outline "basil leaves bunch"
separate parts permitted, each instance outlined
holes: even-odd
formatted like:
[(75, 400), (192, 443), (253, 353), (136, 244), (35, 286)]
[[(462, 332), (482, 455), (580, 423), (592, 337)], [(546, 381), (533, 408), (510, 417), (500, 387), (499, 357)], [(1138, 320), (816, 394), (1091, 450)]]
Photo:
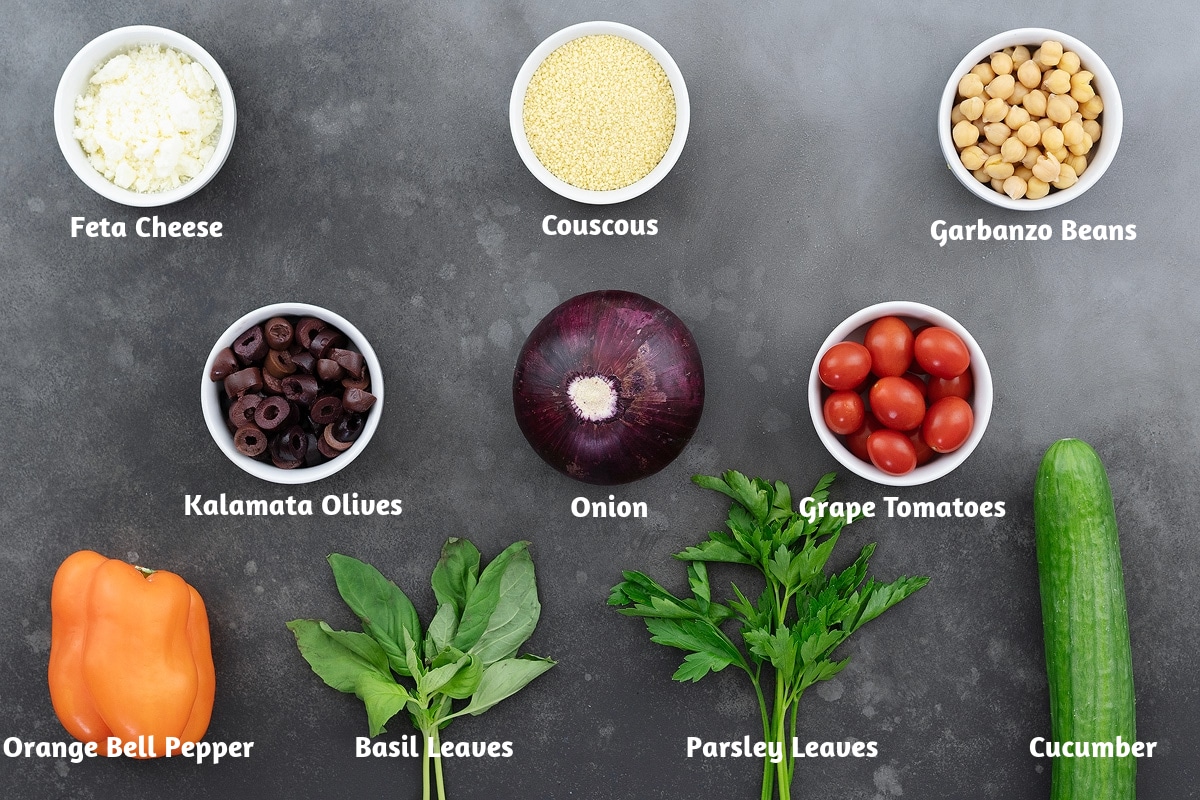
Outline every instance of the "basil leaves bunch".
[(445, 545), (430, 581), (439, 607), (427, 630), (423, 629), (414, 606), (404, 593), (371, 565), (337, 553), (328, 557), (341, 597), (362, 622), (363, 632), (333, 630), (325, 621), (298, 619), (287, 623), (302, 654), (317, 675), (332, 688), (358, 696), (365, 704), (371, 736), (379, 735), (392, 717), (404, 709), (422, 734), (424, 800), (430, 800), (430, 760), (434, 762), (439, 797), (446, 798), (440, 758), (429, 758), (440, 746), (440, 732), (455, 717), (480, 714), (519, 691), (557, 662), (517, 652), (534, 631), (540, 614), (533, 564), (525, 541), (512, 544), (481, 570), (480, 551), (466, 539), (450, 538)]
[[(778, 742), (786, 756), (775, 766), (765, 757), (760, 799), (771, 800), (777, 780), (780, 800), (790, 800), (794, 765), (791, 742), (796, 736), (798, 706), (803, 693), (810, 685), (834, 677), (850, 660), (835, 660), (834, 652), (854, 631), (927, 584), (928, 577), (902, 577), (892, 583), (879, 583), (865, 576), (875, 544), (865, 546), (854, 563), (840, 573), (826, 574), (825, 568), (845, 521), (828, 515), (811, 522), (794, 511), (789, 486), (729, 471), (719, 477), (695, 476), (692, 482), (732, 498), (726, 532), (710, 532), (708, 540), (675, 555), (688, 563), (689, 599), (678, 598), (641, 572), (623, 572), (624, 581), (613, 588), (608, 604), (619, 607), (622, 614), (644, 618), (652, 641), (688, 653), (672, 679), (693, 682), (732, 665), (748, 674), (757, 696), (765, 742)], [(753, 602), (734, 584), (734, 598), (725, 604), (713, 600), (707, 568), (708, 561), (750, 566), (762, 574), (766, 586)], [(824, 475), (811, 495), (817, 502), (826, 501), (833, 474)], [(740, 647), (723, 627), (735, 627)]]

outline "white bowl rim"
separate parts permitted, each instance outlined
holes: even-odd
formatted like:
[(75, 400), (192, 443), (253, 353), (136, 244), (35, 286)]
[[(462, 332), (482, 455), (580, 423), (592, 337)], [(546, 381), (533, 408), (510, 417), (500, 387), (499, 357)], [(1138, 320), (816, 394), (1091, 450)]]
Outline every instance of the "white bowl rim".
[[(347, 466), (360, 455), (373, 436), (379, 423), (384, 403), (384, 386), (382, 369), (373, 347), (359, 329), (339, 314), (312, 304), (293, 302), (282, 302), (263, 306), (244, 315), (227, 328), (216, 341), (205, 363), (201, 379), (200, 401), (205, 422), (213, 439), (224, 454), (238, 467), (260, 479), (280, 484), (295, 485), (313, 482), (330, 476)], [(285, 470), (247, 456), (237, 450), (227, 426), (219, 398), (221, 384), (209, 378), (217, 354), (253, 325), (260, 324), (276, 316), (312, 316), (336, 327), (350, 339), (364, 357), (371, 376), (371, 393), (377, 398), (367, 417), (363, 431), (351, 447), (337, 457), (316, 466)]]
[[(969, 331), (950, 315), (932, 306), (912, 301), (889, 301), (872, 305), (853, 314), (833, 329), (819, 349), (810, 371), (808, 393), (810, 415), (819, 438), (833, 457), (857, 475), (880, 484), (892, 486), (916, 486), (936, 480), (950, 473), (966, 460), (982, 439), (990, 420), (993, 401), (993, 387), (989, 365), (981, 348)], [(821, 357), (834, 345), (843, 341), (854, 331), (875, 320), (887, 316), (905, 317), (946, 327), (960, 336), (970, 351), (974, 394), (973, 403), (974, 427), (966, 442), (956, 451), (943, 455), (905, 475), (890, 475), (854, 455), (824, 423), (819, 364)]]
[[(559, 195), (578, 202), (596, 205), (621, 203), (641, 195), (657, 185), (673, 168), (683, 150), (690, 127), (690, 99), (682, 73), (669, 52), (656, 40), (644, 32), (626, 24), (608, 21), (587, 21), (566, 27), (546, 38), (530, 53), (517, 74), (510, 97), (509, 111), (510, 131), (516, 148), (524, 164), (541, 183)], [(568, 42), (587, 35), (615, 34), (634, 42), (649, 51), (668, 75), (676, 101), (676, 126), (670, 145), (660, 162), (647, 175), (627, 186), (612, 190), (596, 191), (573, 186), (554, 175), (539, 161), (528, 143), (523, 124), (523, 106), (525, 93), (532, 75), (550, 53)]]
[[(59, 82), (54, 101), (54, 126), (59, 147), (72, 170), (87, 186), (108, 199), (127, 206), (149, 208), (168, 205), (195, 194), (213, 179), (227, 160), (235, 137), (237, 116), (236, 105), (230, 81), (216, 60), (199, 44), (185, 35), (170, 29), (148, 25), (133, 25), (114, 29), (99, 35), (83, 46), (68, 64)], [(111, 182), (92, 167), (78, 141), (73, 137), (75, 100), (79, 93), (80, 83), (68, 79), (76, 75), (90, 76), (95, 69), (109, 58), (138, 44), (163, 44), (185, 53), (207, 70), (217, 86), (222, 105), (222, 128), (212, 157), (198, 175), (180, 186), (163, 192), (143, 193), (122, 188)]]
[[(1029, 27), (1014, 29), (997, 34), (979, 44), (964, 57), (952, 72), (944, 90), (938, 110), (937, 128), (940, 146), (947, 165), (959, 181), (975, 195), (990, 203), (1010, 210), (1035, 211), (1057, 207), (1081, 195), (1099, 181), (1113, 160), (1120, 141), (1123, 128), (1123, 109), (1120, 93), (1114, 77), (1106, 64), (1094, 50), (1074, 36), (1048, 28)], [(1036, 44), (1047, 40), (1060, 40), (1066, 49), (1078, 53), (1085, 67), (1095, 75), (1094, 82), (1104, 103), (1102, 136), (1091, 162), (1076, 184), (1068, 189), (1053, 192), (1037, 200), (1013, 199), (976, 180), (961, 162), (951, 135), (950, 117), (957, 91), (958, 81), (988, 54), (1010, 46)]]

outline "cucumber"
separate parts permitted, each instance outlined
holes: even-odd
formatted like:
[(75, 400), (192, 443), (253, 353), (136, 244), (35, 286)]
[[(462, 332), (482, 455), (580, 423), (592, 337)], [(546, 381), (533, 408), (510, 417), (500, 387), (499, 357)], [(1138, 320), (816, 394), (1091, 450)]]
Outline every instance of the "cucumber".
[[(1041, 462), (1035, 485), (1034, 514), (1050, 700), (1052, 742), (1099, 742), (1135, 742), (1134, 696), (1130, 640), (1115, 511), (1108, 479), (1099, 457), (1087, 443), (1069, 438), (1052, 444)], [(1115, 757), (1060, 757), (1053, 759), (1051, 800), (1134, 800), (1136, 757)]]

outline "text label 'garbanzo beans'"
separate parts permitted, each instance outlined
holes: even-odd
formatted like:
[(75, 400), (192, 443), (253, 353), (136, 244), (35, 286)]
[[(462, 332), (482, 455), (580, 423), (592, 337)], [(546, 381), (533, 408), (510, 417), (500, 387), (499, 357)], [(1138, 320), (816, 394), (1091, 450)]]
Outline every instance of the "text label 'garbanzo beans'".
[(1093, 147), (1103, 133), (1099, 119), (1104, 105), (1091, 84), (1094, 74), (1082, 68), (1078, 54), (1065, 50), (1059, 41), (1046, 41), (1039, 47), (1019, 46), (992, 54), (959, 80), (957, 102), (951, 113), (952, 137), (962, 163), (976, 179), (1013, 199), (1041, 199), (1052, 191), (1070, 188), (1086, 170)]
[(623, 37), (606, 34), (579, 37), (552, 51), (532, 75), (524, 100), (522, 118), (528, 144), (541, 164), (562, 181), (585, 190), (606, 191), (627, 187), (649, 174), (664, 157), (674, 135), (676, 120), (676, 100), (665, 70), (645, 48)]

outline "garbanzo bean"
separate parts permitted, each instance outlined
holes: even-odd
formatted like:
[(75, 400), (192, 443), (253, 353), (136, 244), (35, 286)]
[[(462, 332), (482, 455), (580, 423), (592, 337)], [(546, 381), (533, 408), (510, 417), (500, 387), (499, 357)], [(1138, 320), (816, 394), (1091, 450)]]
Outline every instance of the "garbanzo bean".
[(1026, 110), (1021, 106), (1014, 106), (1010, 107), (1004, 119), (1004, 121), (1009, 128), (1016, 131), (1030, 121), (1030, 116)]
[(959, 80), (958, 89), (958, 93), (965, 98), (975, 97), (981, 95), (984, 90), (984, 84), (977, 74), (969, 73)]
[(996, 76), (988, 63), (982, 63), (975, 66), (971, 71), (978, 76), (985, 85), (995, 78)]
[(1060, 59), (1058, 65), (1059, 69), (1064, 70), (1072, 75), (1076, 73), (1080, 70), (1080, 59), (1077, 53), (1070, 51), (1066, 51)]
[(1042, 43), (1038, 57), (1041, 64), (1050, 67), (1057, 66), (1065, 52), (1063, 46), (1060, 42), (1049, 40)]
[(1047, 101), (1045, 115), (1053, 121), (1059, 123), (1065, 123), (1071, 119), (1072, 110), (1066, 99), (1061, 95), (1051, 95)]
[(1047, 154), (1038, 158), (1032, 169), (1034, 177), (1047, 183), (1051, 183), (1057, 179), (1061, 168), (1060, 162), (1052, 155)]
[(1004, 161), (1011, 163), (1020, 162), (1024, 158), (1028, 148), (1016, 136), (1010, 136), (1001, 146), (1001, 155)]
[(1084, 128), (1080, 123), (1072, 119), (1063, 125), (1061, 132), (1062, 140), (1068, 147), (1076, 145), (1084, 138)]
[(1002, 145), (1005, 140), (1009, 138), (1011, 132), (1007, 125), (1002, 122), (995, 122), (986, 125), (984, 129), (984, 135), (987, 140), (993, 144), (998, 145)]
[(1069, 95), (1077, 101), (1081, 103), (1086, 102), (1095, 96), (1095, 91), (1089, 84), (1071, 88)]
[(986, 89), (987, 94), (992, 97), (1004, 100), (1008, 98), (1012, 95), (1015, 84), (1015, 80), (1011, 74), (1002, 74), (995, 77), (992, 81), (987, 84)]
[(1027, 184), (1025, 180), (1018, 176), (1014, 175), (1006, 179), (1003, 183), (1003, 190), (1010, 198), (1015, 200), (1025, 196), (1027, 189)]
[(1029, 60), (1030, 54), (1028, 47), (1021, 45), (1014, 48), (1011, 56), (1015, 66), (1019, 66), (1024, 62)]
[(1009, 110), (1008, 104), (1002, 98), (992, 98), (985, 103), (981, 119), (986, 123), (998, 122), (1005, 119)]
[(1085, 102), (1080, 104), (1080, 111), (1084, 119), (1095, 120), (1103, 111), (1103, 103), (1099, 95), (1097, 95)]
[(1000, 147), (986, 140), (979, 142), (977, 146), (988, 156), (994, 155), (1000, 153)]
[(1014, 174), (1015, 168), (1012, 163), (1005, 162), (1000, 154), (988, 156), (983, 168), (991, 178), (995, 179), (1004, 180)]
[(952, 134), (956, 146), (960, 148), (965, 148), (974, 144), (979, 140), (979, 131), (973, 123), (963, 120), (956, 124), (953, 129)]
[(968, 170), (973, 171), (980, 169), (986, 161), (987, 156), (978, 146), (972, 145), (964, 149), (960, 154), (960, 159), (963, 164)]
[(1036, 145), (1041, 141), (1042, 132), (1036, 121), (1031, 120), (1020, 127), (1016, 133), (1017, 137), (1028, 147)]
[(965, 99), (959, 104), (958, 109), (963, 118), (972, 121), (980, 118), (984, 111), (985, 105), (983, 98), (978, 96)]
[(1065, 135), (1063, 131), (1056, 127), (1051, 126), (1042, 132), (1041, 141), (1043, 147), (1048, 151), (1056, 151), (1063, 147), (1064, 143)]
[(1048, 195), (1050, 189), (1050, 185), (1034, 176), (1027, 179), (1026, 199), (1040, 199)]
[(1029, 89), (1019, 82), (1014, 85), (1014, 90), (1008, 101), (1011, 105), (1017, 105), (1021, 104)]
[(1021, 84), (1028, 89), (1034, 89), (1038, 87), (1042, 80), (1042, 73), (1038, 66), (1037, 62), (1031, 60), (1027, 60), (1018, 67), (1017, 76)]
[(993, 71), (997, 75), (1007, 75), (1012, 73), (1013, 69), (1013, 60), (1010, 54), (999, 52), (992, 55), (990, 61), (990, 65)]
[(1081, 123), (1084, 130), (1092, 139), (1094, 143), (1100, 139), (1102, 130), (1102, 126), (1095, 120), (1088, 119)]
[(1023, 99), (1022, 104), (1032, 117), (1042, 117), (1046, 116), (1047, 101), (1047, 95), (1038, 89), (1033, 89)]
[(1067, 159), (1066, 163), (1070, 165), (1077, 175), (1077, 176), (1081, 176), (1088, 166), (1088, 161), (1086, 155), (1072, 155)]
[(1055, 188), (1060, 190), (1069, 188), (1077, 182), (1078, 178), (1073, 168), (1068, 164), (1063, 163), (1060, 167), (1059, 178), (1051, 183)]
[(1091, 150), (1093, 143), (1090, 137), (1085, 132), (1080, 142), (1075, 145), (1069, 146), (1068, 148), (1071, 153), (1076, 156), (1085, 155)]
[(1026, 167), (1031, 168), (1035, 165), (1037, 161), (1043, 154), (1039, 147), (1035, 146), (1029, 146), (1026, 155), (1022, 161), (1022, 165)]
[(1052, 94), (1066, 94), (1070, 92), (1071, 86), (1070, 75), (1065, 70), (1059, 69), (1055, 69), (1045, 74), (1042, 86)]

